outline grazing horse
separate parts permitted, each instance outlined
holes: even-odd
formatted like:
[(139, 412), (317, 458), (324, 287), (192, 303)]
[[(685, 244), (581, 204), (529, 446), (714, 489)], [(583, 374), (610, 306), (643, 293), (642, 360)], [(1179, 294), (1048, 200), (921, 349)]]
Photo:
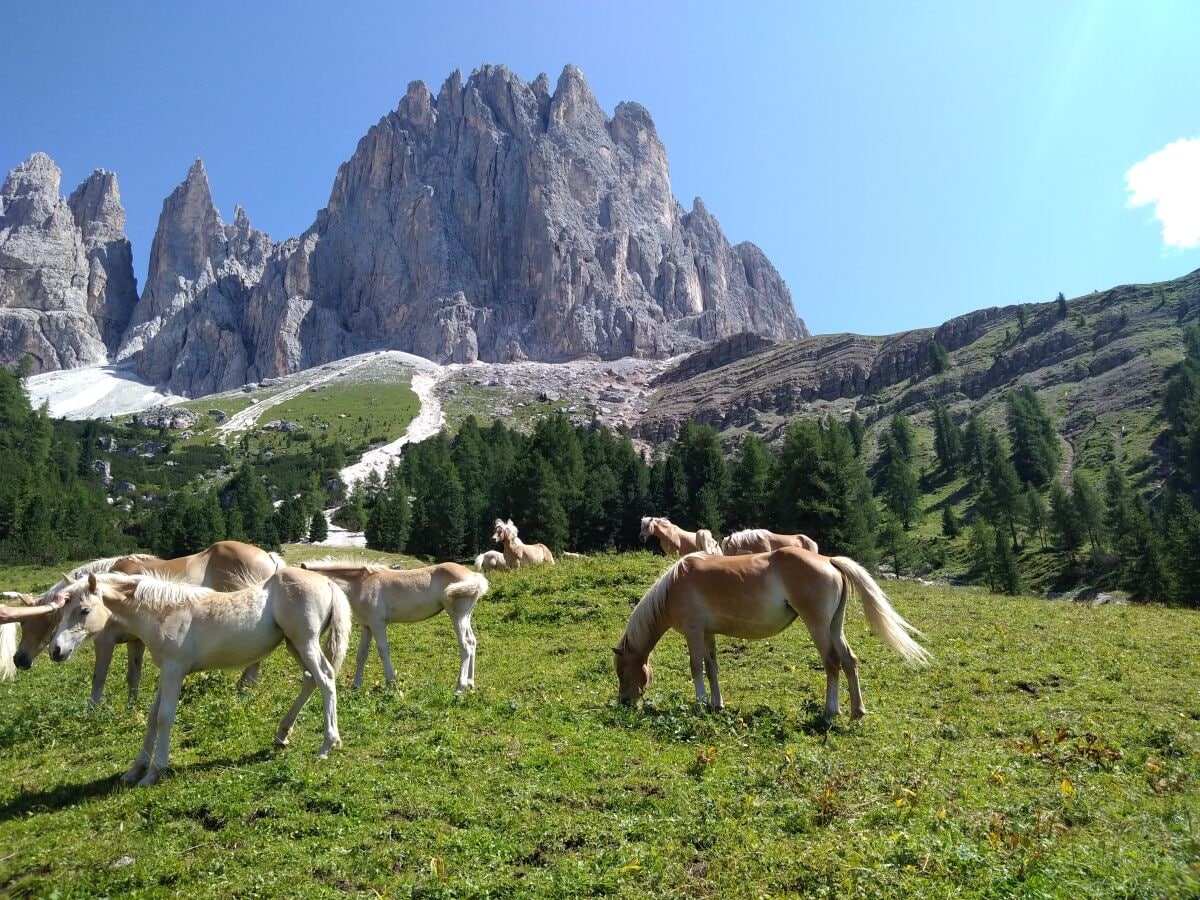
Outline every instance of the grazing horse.
[(785, 548), (770, 553), (736, 557), (689, 555), (672, 565), (646, 593), (631, 614), (623, 638), (614, 649), (620, 701), (627, 704), (638, 700), (653, 677), (648, 656), (669, 628), (686, 637), (697, 699), (705, 702), (704, 674), (707, 669), (714, 709), (723, 707), (718, 681), (715, 636), (721, 634), (749, 640), (769, 638), (781, 632), (799, 618), (803, 620), (823, 660), (827, 677), (825, 719), (830, 722), (838, 713), (838, 674), (845, 671), (849, 684), (853, 720), (865, 714), (859, 682), (857, 659), (845, 638), (843, 627), (847, 598), (851, 588), (859, 597), (871, 630), (908, 662), (925, 664), (930, 656), (908, 633), (920, 634), (894, 610), (881, 589), (861, 566), (847, 557), (826, 557), (798, 548)]
[(474, 564), (477, 571), (482, 572), (486, 572), (507, 569), (507, 564), (503, 553), (499, 551), (491, 550), (483, 552), (475, 558)]
[[(325, 726), (320, 758), (341, 745), (336, 712), (336, 677), (349, 643), (351, 620), (347, 598), (339, 586), (320, 574), (295, 568), (283, 568), (260, 586), (233, 592), (217, 592), (208, 588), (160, 580), (152, 576), (109, 573), (91, 574), (62, 588), (51, 601), (64, 612), (51, 646), (50, 657), (59, 663), (69, 658), (78, 646), (116, 620), (147, 646), (161, 671), (143, 746), (129, 770), (121, 777), (126, 784), (153, 785), (168, 766), (170, 736), (184, 676), (197, 671), (243, 667), (260, 661), (283, 642), (306, 674), (298, 698), (279, 725), (275, 744), (285, 747), (297, 716), (314, 689), (322, 690)], [(329, 634), (323, 654), (319, 637), (328, 629)]]
[(353, 617), (362, 627), (352, 688), (360, 688), (373, 635), (384, 668), (386, 681), (389, 686), (396, 680), (387, 638), (387, 624), (392, 623), (413, 623), (426, 620), (443, 611), (450, 617), (460, 646), (460, 673), (455, 693), (474, 688), (476, 640), (471, 621), (473, 608), (490, 587), (485, 577), (453, 562), (413, 569), (394, 569), (350, 561), (321, 561), (303, 563), (304, 568), (316, 571), (334, 580), (347, 593)]
[(506, 522), (496, 518), (494, 525), (493, 541), (503, 543), (503, 552), (508, 568), (512, 569), (545, 563), (554, 566), (555, 562), (552, 552), (543, 544), (525, 544), (519, 539), (518, 530), (511, 519)]
[[(154, 556), (139, 554), (96, 560), (76, 568), (38, 599), (22, 595), (22, 600), (28, 605), (47, 603), (70, 582), (89, 574), (113, 571), (124, 574), (153, 574), (163, 578), (226, 592), (260, 585), (284, 565), (281, 557), (245, 543), (234, 541), (221, 541), (198, 553), (166, 560)], [(104, 632), (95, 637), (95, 658), (90, 703), (97, 706), (102, 702), (107, 675), (116, 645), (128, 644), (127, 682), (129, 704), (137, 702), (145, 646), (114, 620)], [(22, 638), (13, 659), (18, 668), (29, 669), (53, 636), (59, 621), (57, 613), (22, 624)], [(244, 687), (253, 684), (258, 675), (258, 665), (252, 665), (243, 672), (239, 684)]]
[(765, 529), (746, 529), (734, 533), (723, 539), (720, 543), (722, 553), (729, 556), (768, 552), (786, 547), (800, 547), (813, 553), (819, 553), (817, 542), (803, 534), (778, 534)]
[(695, 532), (687, 532), (672, 523), (665, 517), (642, 517), (641, 522), (640, 538), (645, 541), (651, 536), (657, 537), (664, 554), (668, 556), (684, 556), (691, 553), (721, 554), (721, 550), (708, 529), (701, 529)]

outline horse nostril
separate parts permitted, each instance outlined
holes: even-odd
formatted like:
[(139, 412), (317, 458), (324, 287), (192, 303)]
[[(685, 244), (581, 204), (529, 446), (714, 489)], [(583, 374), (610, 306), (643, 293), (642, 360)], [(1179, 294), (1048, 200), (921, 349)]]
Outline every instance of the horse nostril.
[(14, 655), (13, 660), (16, 667), (23, 670), (27, 670), (31, 668), (32, 664), (32, 659), (26, 652), (20, 652)]
[(50, 656), (52, 661), (59, 662), (63, 660), (64, 656), (60, 649), (56, 647), (52, 647), (50, 651)]

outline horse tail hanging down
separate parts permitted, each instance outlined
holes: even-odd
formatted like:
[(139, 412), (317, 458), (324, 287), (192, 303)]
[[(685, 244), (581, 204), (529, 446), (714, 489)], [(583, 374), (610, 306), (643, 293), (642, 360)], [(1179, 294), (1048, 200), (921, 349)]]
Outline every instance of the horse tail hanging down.
[(710, 531), (706, 529), (701, 529), (696, 532), (696, 541), (699, 551), (708, 554), (721, 554), (722, 550), (713, 537)]
[(11, 623), (0, 626), (0, 680), (11, 680), (15, 678), (16, 670), (14, 658), (17, 648), (17, 623)]
[(866, 570), (852, 559), (845, 557), (832, 557), (829, 561), (844, 577), (847, 588), (852, 588), (862, 602), (865, 615), (872, 631), (908, 662), (923, 665), (931, 660), (930, 654), (909, 635), (924, 636), (919, 631), (896, 612), (881, 589)]
[(335, 675), (339, 672), (344, 661), (350, 641), (352, 623), (350, 607), (347, 596), (341, 587), (330, 578), (328, 582), (331, 592), (330, 628), (324, 651), (325, 658), (331, 663)]
[(445, 589), (445, 594), (452, 600), (469, 599), (477, 601), (485, 595), (489, 588), (489, 583), (483, 575), (478, 573), (472, 573), (462, 580), (449, 585)]

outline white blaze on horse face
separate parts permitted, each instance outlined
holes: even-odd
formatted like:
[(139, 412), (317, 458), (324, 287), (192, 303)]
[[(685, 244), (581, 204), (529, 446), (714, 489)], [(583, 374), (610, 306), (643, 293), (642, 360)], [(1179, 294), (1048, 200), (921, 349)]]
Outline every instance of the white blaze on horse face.
[(110, 615), (98, 590), (91, 590), (86, 580), (71, 584), (57, 595), (56, 600), (66, 594), (63, 616), (50, 646), (50, 658), (58, 663), (67, 660), (82, 643), (100, 631), (108, 622)]

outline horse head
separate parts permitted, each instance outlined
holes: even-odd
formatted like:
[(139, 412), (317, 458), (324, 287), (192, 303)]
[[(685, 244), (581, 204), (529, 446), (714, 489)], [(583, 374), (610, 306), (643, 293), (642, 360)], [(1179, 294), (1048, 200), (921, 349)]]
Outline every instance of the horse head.
[(140, 579), (136, 576), (106, 573), (100, 576), (90, 573), (76, 580), (64, 575), (65, 586), (53, 594), (50, 604), (63, 612), (50, 645), (50, 658), (57, 663), (68, 659), (81, 644), (104, 628), (113, 615), (105, 602), (120, 596), (137, 585)]
[(653, 682), (653, 670), (648, 661), (648, 655), (632, 651), (624, 641), (613, 648), (615, 669), (619, 684), (619, 700), (622, 704), (631, 705), (639, 701), (647, 688)]

